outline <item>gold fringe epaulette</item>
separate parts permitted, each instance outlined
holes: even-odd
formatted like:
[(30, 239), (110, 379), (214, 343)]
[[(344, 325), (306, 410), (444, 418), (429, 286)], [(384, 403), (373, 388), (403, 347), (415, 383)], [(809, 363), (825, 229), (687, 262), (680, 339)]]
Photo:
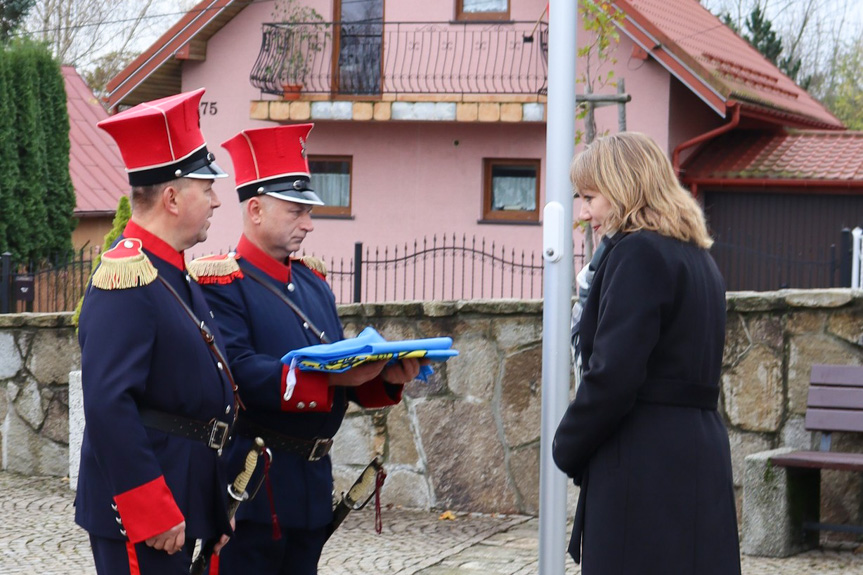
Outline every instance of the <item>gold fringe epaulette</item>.
[(307, 255), (298, 258), (300, 262), (311, 270), (318, 273), (325, 280), (328, 271), (326, 265), (323, 260), (313, 256)]
[(132, 238), (125, 238), (114, 247), (101, 255), (101, 262), (93, 274), (92, 285), (100, 289), (107, 290), (128, 289), (148, 285), (158, 277), (158, 271), (142, 250), (142, 243), (140, 239)]
[(237, 257), (234, 253), (205, 256), (196, 259), (189, 263), (187, 267), (189, 272), (196, 280), (200, 285), (211, 285), (215, 284), (222, 285), (230, 284), (236, 279), (242, 278), (243, 274), (237, 262)]

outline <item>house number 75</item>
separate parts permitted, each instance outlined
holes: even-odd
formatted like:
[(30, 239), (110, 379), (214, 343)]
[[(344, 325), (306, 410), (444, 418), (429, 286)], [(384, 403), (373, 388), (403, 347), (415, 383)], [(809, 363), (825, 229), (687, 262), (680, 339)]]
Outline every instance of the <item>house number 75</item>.
[(210, 115), (212, 116), (217, 115), (217, 102), (200, 101), (200, 113), (202, 116), (206, 115)]

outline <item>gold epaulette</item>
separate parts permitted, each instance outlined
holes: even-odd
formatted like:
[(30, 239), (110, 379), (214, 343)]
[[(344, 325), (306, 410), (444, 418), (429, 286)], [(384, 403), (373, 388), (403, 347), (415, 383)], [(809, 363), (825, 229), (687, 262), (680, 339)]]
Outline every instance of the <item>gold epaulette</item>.
[(310, 255), (306, 255), (299, 258), (300, 262), (311, 270), (318, 273), (325, 280), (327, 273), (327, 267), (323, 260)]
[(158, 275), (158, 271), (142, 250), (142, 243), (140, 239), (134, 238), (125, 238), (114, 247), (101, 255), (101, 262), (93, 274), (92, 285), (100, 289), (106, 290), (127, 289), (147, 285), (156, 279)]
[(215, 284), (224, 285), (232, 283), (235, 279), (239, 279), (243, 277), (243, 273), (237, 262), (237, 256), (233, 252), (228, 254), (220, 254), (201, 257), (196, 259), (189, 263), (187, 267), (189, 272), (196, 280), (200, 285), (211, 285)]

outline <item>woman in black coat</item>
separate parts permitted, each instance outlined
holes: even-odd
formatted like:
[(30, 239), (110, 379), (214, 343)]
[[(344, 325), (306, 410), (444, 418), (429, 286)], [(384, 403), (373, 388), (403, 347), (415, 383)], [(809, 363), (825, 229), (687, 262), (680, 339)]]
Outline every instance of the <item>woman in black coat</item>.
[(720, 371), (725, 335), (725, 297), (723, 280), (708, 251), (711, 243), (699, 205), (678, 183), (667, 157), (650, 138), (637, 133), (623, 133), (599, 139), (573, 160), (571, 180), (582, 201), (580, 219), (588, 222), (607, 244), (604, 256), (596, 268), (580, 322), (583, 379), (555, 434), (552, 454), (557, 465), (581, 487), (569, 552), (582, 566), (584, 575), (660, 574), (665, 575), (740, 575), (739, 547), (728, 435), (717, 409)]

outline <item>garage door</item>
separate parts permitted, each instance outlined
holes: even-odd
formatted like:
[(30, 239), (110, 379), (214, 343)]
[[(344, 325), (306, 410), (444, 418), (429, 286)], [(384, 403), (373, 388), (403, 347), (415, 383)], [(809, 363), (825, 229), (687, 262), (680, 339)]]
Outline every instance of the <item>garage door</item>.
[(812, 193), (804, 194), (762, 193), (746, 191), (704, 191), (704, 205), (709, 227), (716, 243), (711, 251), (725, 279), (728, 291), (750, 290), (765, 291), (787, 288), (827, 288), (841, 285), (839, 274), (839, 248), (842, 229), (863, 226), (863, 196)]

